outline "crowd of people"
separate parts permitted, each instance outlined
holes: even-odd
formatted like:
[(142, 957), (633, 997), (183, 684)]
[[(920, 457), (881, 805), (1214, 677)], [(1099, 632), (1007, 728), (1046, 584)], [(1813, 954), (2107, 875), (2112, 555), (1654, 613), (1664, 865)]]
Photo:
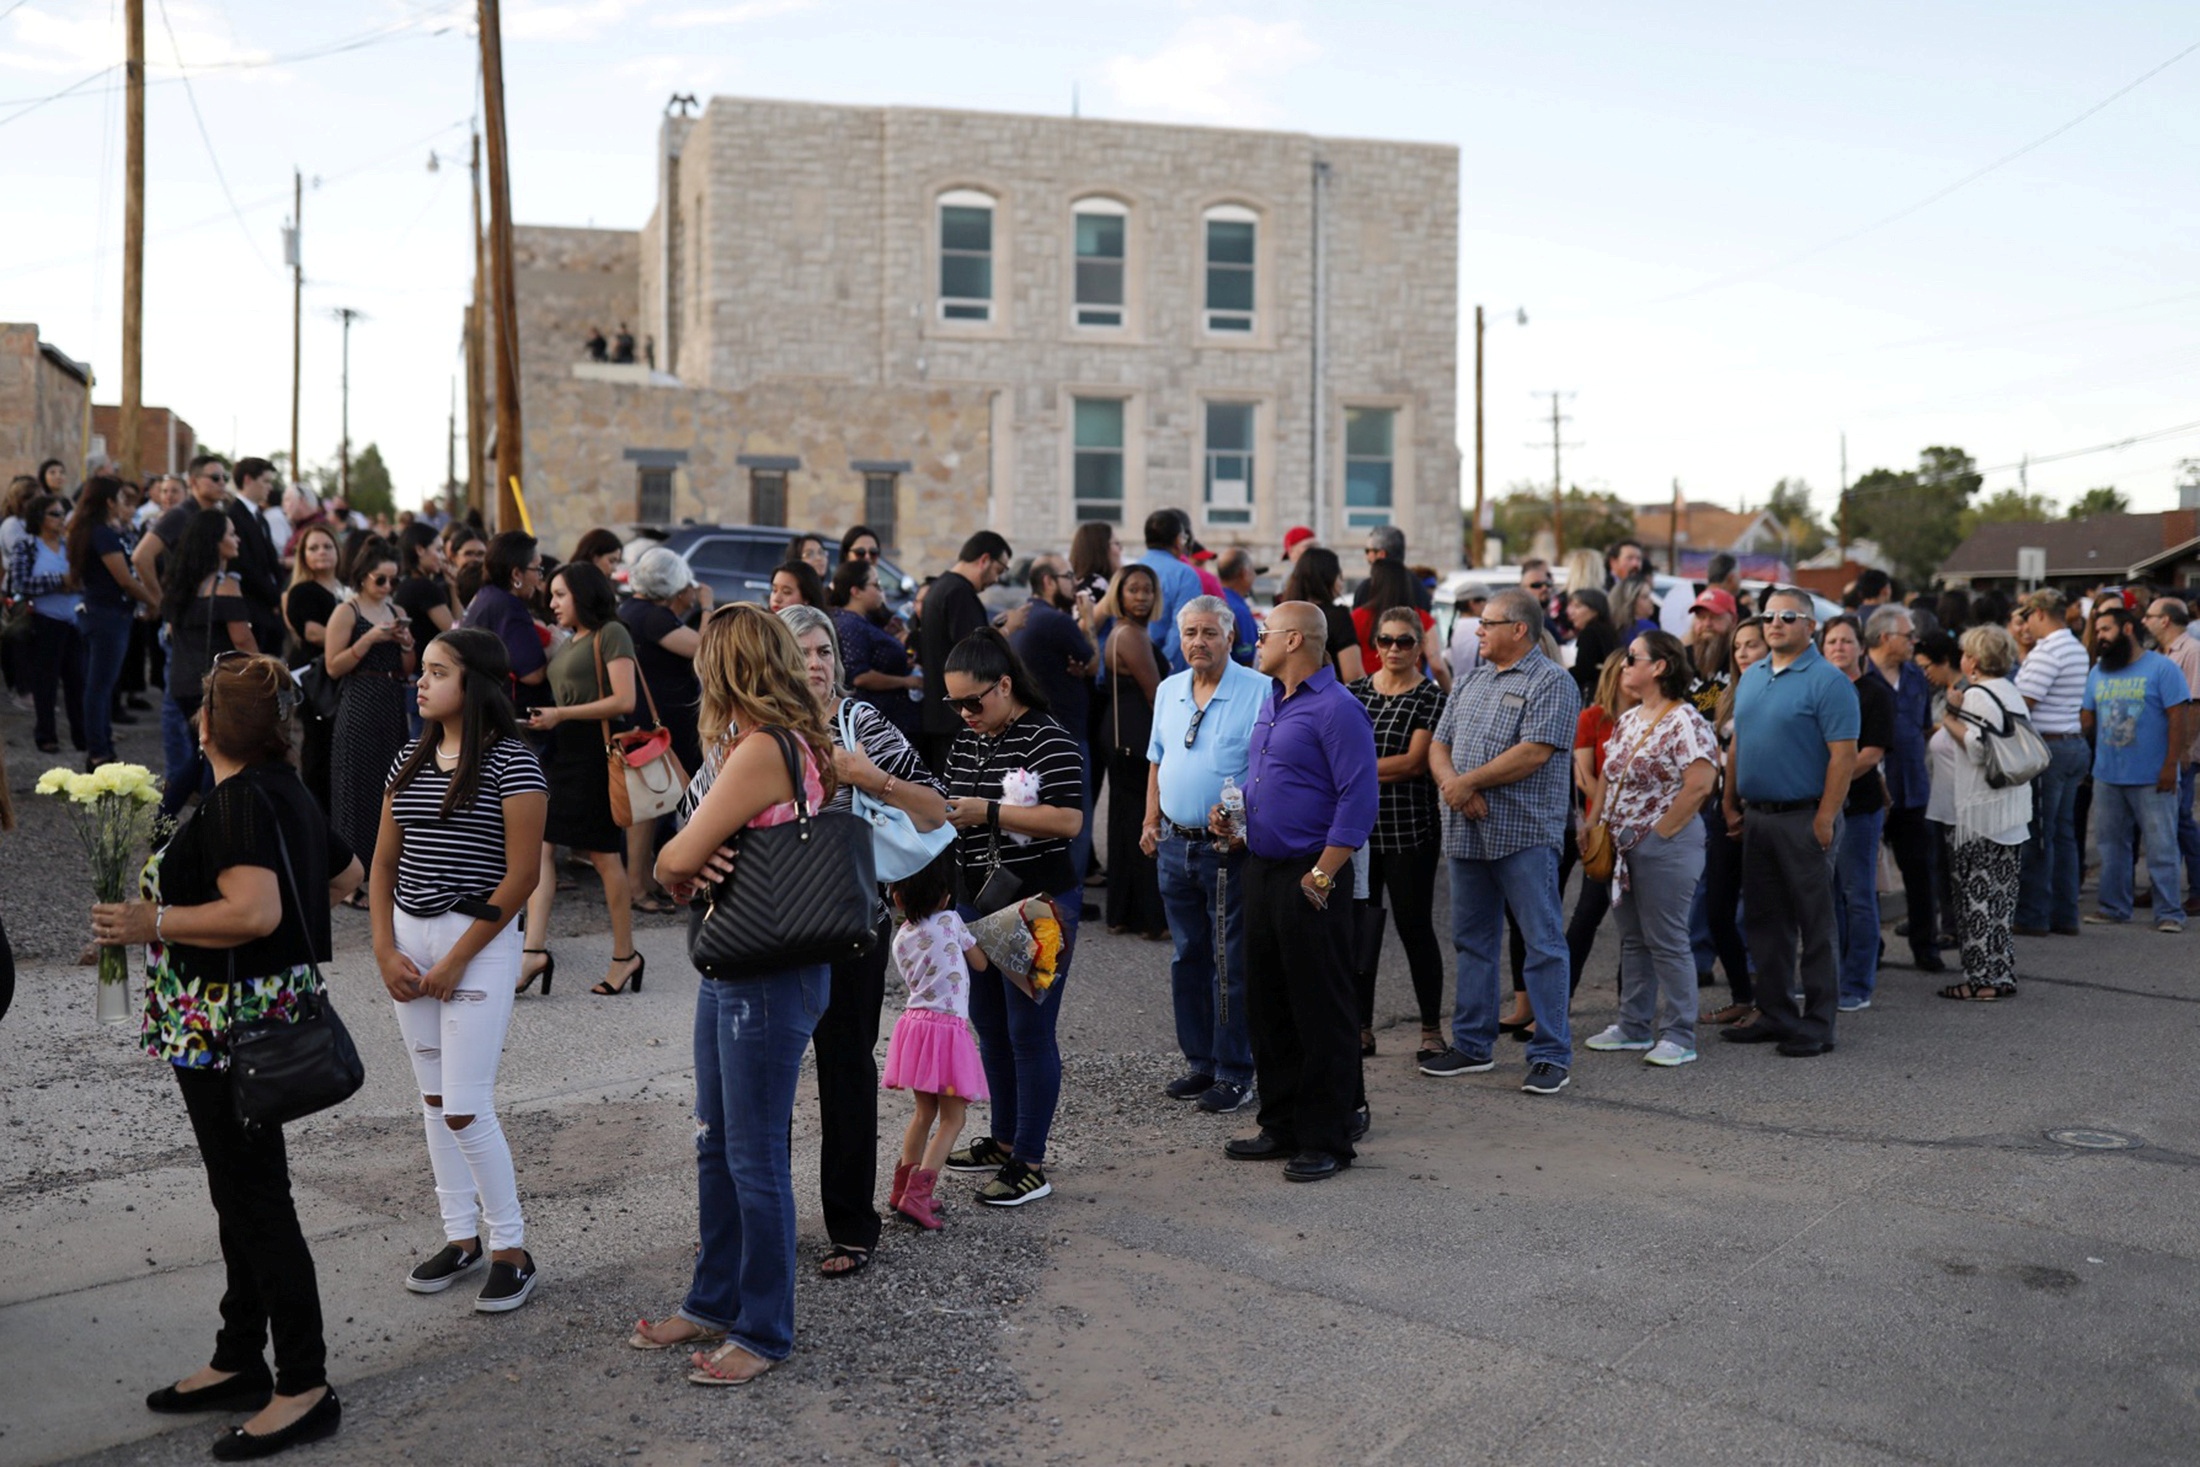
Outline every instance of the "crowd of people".
[[(203, 457), (142, 523), (134, 487), (96, 476), (68, 499), (43, 480), (0, 528), (12, 593), (32, 621), (7, 644), (51, 752), (57, 689), (92, 766), (113, 757), (112, 716), (133, 716), (125, 663), (158, 689), (171, 833), (147, 867), (140, 899), (93, 909), (93, 940), (146, 947), (145, 1048), (173, 1066), (209, 1176), (229, 1277), (213, 1359), (147, 1399), (153, 1410), (252, 1409), (215, 1455), (258, 1456), (337, 1430), (312, 1259), (290, 1201), (280, 1130), (244, 1127), (229, 1102), (229, 1036), (319, 995), (334, 903), (359, 906), (415, 1079), (443, 1240), (394, 1284), (432, 1295), (481, 1273), (477, 1311), (521, 1308), (543, 1277), (525, 1236), (523, 1176), (497, 1118), (498, 1061), (520, 997), (553, 993), (560, 847), (599, 876), (613, 945), (595, 996), (642, 990), (634, 913), (703, 912), (752, 832), (840, 808), (897, 811), (925, 854), (866, 900), (862, 950), (700, 981), (694, 1017), (699, 1247), (686, 1296), (625, 1339), (636, 1350), (687, 1349), (697, 1385), (748, 1383), (792, 1352), (797, 1254), (790, 1132), (803, 1054), (815, 1050), (826, 1278), (860, 1276), (877, 1250), (881, 1088), (913, 1095), (885, 1212), (932, 1230), (952, 1211), (943, 1174), (982, 1177), (969, 1200), (1014, 1209), (1050, 1196), (1049, 1143), (1065, 1080), (1057, 1034), (1090, 891), (1110, 931), (1166, 943), (1180, 1069), (1164, 1096), (1254, 1124), (1222, 1149), (1311, 1183), (1348, 1169), (1370, 1128), (1365, 1065), (1379, 1054), (1378, 979), (1386, 930), (1402, 945), (1419, 1031), (1413, 1070), (1434, 1080), (1493, 1070), (1516, 1039), (1527, 1093), (1558, 1095), (1577, 1063), (1569, 1012), (1603, 922), (1616, 928), (1618, 1019), (1578, 1046), (1670, 1069), (1699, 1061), (1699, 1028), (1796, 1058), (1833, 1052), (1841, 1018), (1870, 1009), (1885, 956), (1879, 890), (1900, 884), (1911, 965), (1962, 971), (1941, 996), (1990, 1004), (2017, 992), (2012, 938), (2136, 920), (2177, 933), (2200, 870), (2193, 806), (2200, 654), (2185, 601), (2130, 587), (1905, 603), (1873, 572), (1822, 625), (1812, 595), (1780, 586), (1749, 595), (1724, 557), (1701, 586), (1661, 596), (1639, 544), (1520, 566), (1516, 585), (1469, 584), (1442, 608), (1393, 527), (1369, 531), (1356, 587), (1336, 550), (1293, 528), (1272, 606), (1254, 609), (1260, 566), (1246, 551), (1206, 552), (1179, 510), (1148, 515), (1136, 557), (1104, 523), (1021, 563), (1000, 533), (980, 530), (907, 606), (889, 602), (872, 529), (792, 539), (766, 603), (717, 606), (678, 553), (591, 530), (558, 562), (530, 534), (416, 519), (389, 539), (322, 515), (273, 534), (271, 466)], [(676, 811), (639, 819), (606, 784), (617, 732), (659, 728), (687, 781)], [(1036, 994), (977, 945), (983, 918), (1032, 902), (1057, 921), (1051, 986)], [(2080, 915), (2081, 834), (2090, 820), (2100, 871), (2096, 909)], [(1439, 874), (1450, 896), (1450, 982), (1434, 923)], [(876, 1055), (890, 985), (900, 997), (882, 1078)], [(1700, 1011), (1722, 968), (1730, 1003)]]

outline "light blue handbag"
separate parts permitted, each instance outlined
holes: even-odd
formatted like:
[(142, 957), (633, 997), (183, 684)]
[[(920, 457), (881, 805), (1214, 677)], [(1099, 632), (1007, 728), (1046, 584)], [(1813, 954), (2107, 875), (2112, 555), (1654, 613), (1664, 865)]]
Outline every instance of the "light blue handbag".
[[(877, 878), (883, 883), (905, 879), (921, 871), (953, 844), (957, 833), (954, 826), (944, 823), (930, 833), (920, 832), (907, 813), (860, 789), (851, 789), (851, 809), (871, 827)], [(852, 712), (856, 700), (844, 698), (839, 713), (839, 744), (851, 750), (861, 747), (854, 732)]]

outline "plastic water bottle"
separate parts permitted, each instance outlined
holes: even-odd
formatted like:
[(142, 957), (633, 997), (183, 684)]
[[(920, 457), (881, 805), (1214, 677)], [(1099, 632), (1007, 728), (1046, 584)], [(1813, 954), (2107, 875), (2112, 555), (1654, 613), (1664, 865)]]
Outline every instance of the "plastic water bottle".
[(1218, 833), (1226, 838), (1243, 835), (1246, 807), (1244, 793), (1232, 777), (1226, 776), (1222, 786), (1219, 801), (1224, 813), (1227, 829)]

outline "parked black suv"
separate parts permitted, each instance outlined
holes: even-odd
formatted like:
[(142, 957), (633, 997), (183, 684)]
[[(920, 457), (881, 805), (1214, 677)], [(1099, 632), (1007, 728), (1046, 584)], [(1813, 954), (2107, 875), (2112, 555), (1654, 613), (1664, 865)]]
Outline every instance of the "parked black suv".
[[(797, 534), (813, 534), (823, 543), (829, 562), (837, 565), (840, 557), (838, 537), (820, 532), (797, 531), (787, 527), (685, 523), (662, 530), (641, 530), (626, 543), (625, 554), (629, 565), (650, 546), (662, 544), (685, 558), (697, 580), (710, 586), (716, 602), (740, 601), (767, 602), (773, 569), (785, 561), (787, 548)], [(875, 564), (890, 607), (901, 613), (919, 586), (895, 564), (882, 558)]]

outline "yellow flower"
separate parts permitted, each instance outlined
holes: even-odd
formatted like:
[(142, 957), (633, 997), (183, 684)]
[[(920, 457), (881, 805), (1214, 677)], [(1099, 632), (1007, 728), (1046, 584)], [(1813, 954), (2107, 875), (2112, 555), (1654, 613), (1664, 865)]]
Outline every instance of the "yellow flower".
[(48, 768), (39, 778), (35, 786), (35, 793), (50, 795), (64, 791), (73, 771), (63, 766)]
[(80, 804), (89, 805), (95, 802), (101, 794), (96, 775), (84, 773), (71, 773), (67, 776), (65, 786), (69, 800)]

